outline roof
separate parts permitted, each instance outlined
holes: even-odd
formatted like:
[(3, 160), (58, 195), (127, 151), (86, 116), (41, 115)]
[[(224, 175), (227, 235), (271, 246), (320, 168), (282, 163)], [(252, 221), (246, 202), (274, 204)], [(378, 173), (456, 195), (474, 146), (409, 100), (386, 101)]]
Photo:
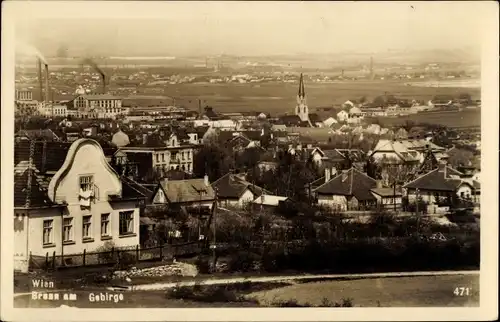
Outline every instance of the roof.
[(332, 161), (338, 161), (340, 162), (346, 160), (346, 159), (345, 155), (340, 152), (339, 151), (338, 149), (335, 149), (331, 150), (323, 150), (325, 157)]
[(318, 123), (322, 122), (322, 119), (320, 117), (317, 113), (311, 113), (309, 114), (308, 115), (309, 119), (312, 124)]
[(280, 201), (281, 202), (282, 202), (290, 198), (288, 198), (288, 197), (264, 194), (252, 201), (252, 203), (270, 206), (278, 206)]
[(184, 171), (177, 169), (171, 169), (167, 171), (166, 170), (165, 177), (168, 178), (170, 180), (181, 180), (192, 179), (193, 176), (190, 174)]
[[(66, 156), (72, 143), (68, 142), (46, 142), (36, 141), (33, 156), (34, 166), (42, 173), (49, 171), (56, 171), (61, 168), (66, 158)], [(30, 141), (22, 141), (15, 144), (14, 149), (14, 164), (17, 164), (22, 161), (29, 161), (30, 151)], [(117, 148), (105, 145), (104, 142), (99, 142), (103, 149), (105, 156), (110, 156), (114, 154)]]
[(79, 96), (85, 98), (83, 99), (92, 100), (119, 100), (123, 98), (115, 96), (108, 94), (84, 94)]
[(303, 123), (298, 115), (285, 115), (280, 117), (279, 118), (279, 122), (287, 126), (292, 125), (297, 125)]
[(402, 193), (401, 189), (396, 189), (395, 193), (393, 188), (372, 188), (371, 191), (372, 192), (380, 196), (385, 197), (401, 196), (402, 194)]
[(449, 191), (453, 192), (463, 183), (470, 185), (473, 187), (480, 188), (480, 184), (476, 181), (472, 180), (466, 180), (459, 178), (462, 173), (446, 165), (446, 177), (445, 176), (445, 167), (442, 166), (419, 177), (413, 181), (405, 185), (404, 188), (411, 189), (415, 189), (433, 191)]
[(376, 188), (376, 180), (354, 168), (344, 171), (327, 182), (313, 190), (319, 194), (353, 196), (360, 200), (374, 200), (375, 198), (370, 191), (372, 188)]
[[(29, 193), (30, 199), (29, 197), (30, 202), (29, 207), (33, 208), (53, 206), (54, 205), (48, 196), (47, 191), (48, 182), (44, 182), (44, 178), (40, 176), (39, 172), (34, 168), (30, 169), (32, 170), (26, 169), (15, 171), (14, 176), (14, 207), (25, 207), (27, 198)], [(31, 189), (27, 188), (29, 174), (31, 174)]]
[(205, 185), (205, 181), (202, 177), (201, 179), (197, 178), (198, 179), (176, 180), (171, 180), (165, 179), (161, 180), (158, 188), (162, 188), (166, 196), (169, 203), (181, 203), (186, 202), (207, 201), (211, 201), (215, 199), (215, 193), (211, 185)]
[(61, 139), (50, 129), (40, 129), (38, 130), (32, 129), (28, 130), (21, 130), (17, 132), (15, 136), (18, 137), (26, 137), (29, 139), (38, 139), (50, 141), (58, 141)]
[(212, 183), (212, 187), (216, 188), (218, 192), (218, 197), (226, 199), (236, 199), (240, 198), (247, 188), (255, 195), (260, 196), (265, 190), (247, 181), (239, 175), (228, 173)]
[(122, 183), (122, 191), (120, 196), (114, 195), (110, 195), (109, 198), (112, 201), (137, 200), (140, 199), (146, 199), (148, 195), (150, 195), (149, 191), (147, 191), (137, 183), (132, 180), (122, 176), (120, 179)]

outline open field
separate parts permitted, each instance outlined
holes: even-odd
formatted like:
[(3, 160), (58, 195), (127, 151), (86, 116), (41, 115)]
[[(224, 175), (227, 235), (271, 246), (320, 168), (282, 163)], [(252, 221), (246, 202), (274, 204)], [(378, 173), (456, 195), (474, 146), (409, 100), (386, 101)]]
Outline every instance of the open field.
[(456, 111), (445, 112), (447, 111), (427, 113), (420, 113), (398, 117), (379, 117), (380, 124), (387, 127), (392, 127), (404, 125), (406, 121), (411, 121), (417, 124), (422, 123), (437, 124), (449, 127), (481, 127), (481, 109), (466, 109), (460, 112)]
[[(198, 110), (198, 99), (202, 99), (202, 106), (209, 105), (214, 107), (216, 111), (223, 112), (258, 111), (263, 111), (275, 114), (292, 113), (296, 104), (297, 84), (289, 83), (231, 84), (170, 84), (163, 87), (162, 95), (176, 98), (176, 102), (190, 109)], [(475, 98), (480, 98), (480, 89), (476, 88), (428, 87), (406, 86), (404, 81), (344, 81), (346, 82), (322, 83), (306, 83), (305, 87), (307, 100), (312, 113), (315, 107), (325, 107), (343, 103), (349, 99), (359, 99), (364, 96), (369, 100), (385, 93), (401, 98), (429, 100), (437, 94), (456, 95), (463, 92), (468, 92)], [(151, 105), (160, 104), (151, 99)]]
[[(339, 302), (344, 298), (352, 299), (354, 306), (373, 307), (418, 307), (425, 306), (429, 307), (452, 306), (479, 306), (479, 276), (469, 275), (456, 275), (454, 276), (432, 276), (410, 277), (381, 278), (338, 281), (328, 281), (299, 284), (271, 290), (256, 292), (247, 296), (257, 298), (261, 304), (293, 299), (302, 304), (307, 302), (313, 305), (320, 305), (324, 297), (333, 302)], [(455, 287), (467, 287), (471, 288), (470, 296), (457, 296), (453, 294)]]

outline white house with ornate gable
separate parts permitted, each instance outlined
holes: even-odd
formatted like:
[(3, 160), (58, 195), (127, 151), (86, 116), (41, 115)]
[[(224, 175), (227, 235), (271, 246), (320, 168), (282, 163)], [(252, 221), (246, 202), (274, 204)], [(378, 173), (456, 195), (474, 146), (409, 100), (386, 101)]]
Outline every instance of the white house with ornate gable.
[[(15, 268), (26, 272), (30, 255), (44, 257), (48, 254), (65, 255), (65, 263), (69, 265), (74, 258), (69, 255), (93, 251), (102, 246), (107, 242), (112, 242), (117, 248), (135, 246), (139, 245), (139, 211), (145, 200), (145, 196), (131, 186), (125, 178), (121, 178), (108, 163), (102, 148), (97, 141), (89, 139), (78, 139), (70, 146), (62, 166), (55, 172), (40, 172), (31, 162), (21, 161), (15, 168), (14, 198), (15, 232), (14, 237), (15, 259)], [(46, 151), (47, 154), (56, 152)]]

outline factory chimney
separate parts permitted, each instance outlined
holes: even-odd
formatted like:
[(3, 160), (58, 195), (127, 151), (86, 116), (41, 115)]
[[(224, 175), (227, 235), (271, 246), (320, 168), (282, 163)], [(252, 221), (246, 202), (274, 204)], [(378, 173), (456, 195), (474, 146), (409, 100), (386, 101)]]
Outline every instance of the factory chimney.
[(45, 66), (45, 103), (48, 104), (49, 102), (49, 75), (48, 64), (44, 64)]
[(103, 88), (102, 87), (103, 94), (106, 94), (106, 77), (104, 73), (101, 73), (102, 84)]
[(37, 62), (37, 70), (39, 85), (39, 93), (40, 97), (39, 100), (42, 101), (44, 100), (43, 89), (42, 69), (42, 63), (40, 59), (38, 57)]

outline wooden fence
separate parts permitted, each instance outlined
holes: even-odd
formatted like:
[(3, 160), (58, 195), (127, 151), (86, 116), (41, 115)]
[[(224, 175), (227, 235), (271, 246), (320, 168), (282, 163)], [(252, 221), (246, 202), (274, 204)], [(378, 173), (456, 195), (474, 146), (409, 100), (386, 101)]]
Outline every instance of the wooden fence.
[(203, 246), (202, 242), (196, 241), (179, 244), (167, 244), (160, 246), (145, 248), (136, 247), (132, 249), (116, 249), (112, 248), (110, 251), (100, 252), (85, 252), (78, 254), (56, 255), (55, 251), (51, 254), (47, 253), (44, 257), (30, 254), (29, 265), (30, 270), (40, 269), (47, 270), (54, 270), (60, 268), (80, 267), (102, 265), (113, 265), (121, 263), (125, 263), (130, 264), (145, 261), (157, 261), (168, 260), (177, 257), (195, 255), (200, 253)]

